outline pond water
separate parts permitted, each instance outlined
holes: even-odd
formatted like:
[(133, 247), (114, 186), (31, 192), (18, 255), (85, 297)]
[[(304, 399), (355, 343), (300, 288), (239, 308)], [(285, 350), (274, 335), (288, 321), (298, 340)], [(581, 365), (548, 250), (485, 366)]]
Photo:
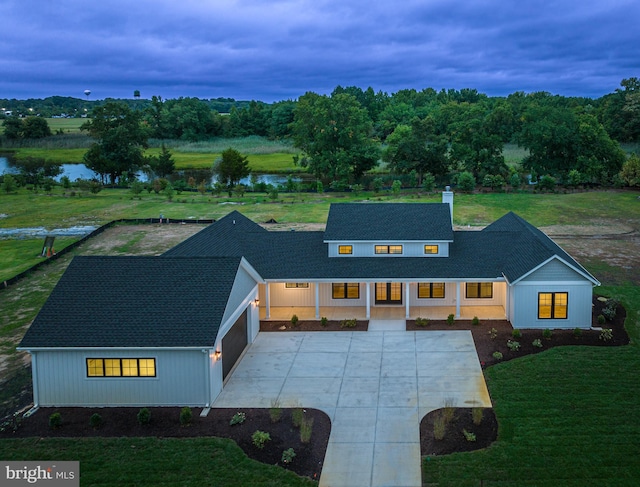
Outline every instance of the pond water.
[[(99, 178), (98, 174), (88, 168), (83, 164), (62, 164), (63, 172), (54, 179), (59, 182), (63, 176), (67, 176), (72, 182), (78, 179), (88, 179)], [(214, 184), (216, 180), (209, 170), (189, 170), (175, 172), (171, 180), (184, 178), (186, 181), (189, 177), (193, 177), (198, 181), (207, 180), (210, 184)], [(281, 174), (264, 174), (256, 174), (258, 183), (270, 184), (275, 186), (287, 183), (288, 176)], [(0, 175), (5, 174), (17, 174), (19, 171), (10, 164), (9, 160), (5, 157), (0, 157)], [(297, 182), (307, 179), (311, 175), (297, 175), (292, 179)], [(148, 181), (146, 174), (139, 172), (137, 175), (138, 180), (144, 182)], [(240, 180), (240, 183), (251, 187), (251, 181), (249, 177)]]

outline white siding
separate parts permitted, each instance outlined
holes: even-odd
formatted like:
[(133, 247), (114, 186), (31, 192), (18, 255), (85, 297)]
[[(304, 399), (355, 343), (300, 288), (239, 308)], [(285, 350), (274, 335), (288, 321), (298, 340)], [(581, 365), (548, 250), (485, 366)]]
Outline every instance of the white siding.
[[(206, 368), (211, 364), (208, 353), (204, 353), (200, 350), (189, 351), (181, 350), (63, 350), (59, 351), (37, 351), (35, 378), (37, 382), (39, 406), (203, 406), (209, 402), (207, 395), (210, 370)], [(156, 378), (87, 378), (86, 358), (156, 358)]]
[[(445, 298), (417, 298), (418, 290), (418, 283), (410, 283), (410, 306), (455, 306), (456, 300), (456, 286), (455, 282), (445, 283)], [(433, 282), (438, 282), (434, 280)]]
[[(408, 242), (402, 241), (370, 241), (366, 242), (342, 242), (336, 243), (332, 242), (328, 244), (329, 253), (329, 257), (338, 257), (342, 258), (355, 257), (374, 257), (378, 258), (395, 257), (448, 257), (448, 242), (436, 241)], [(375, 254), (375, 245), (403, 245), (403, 254)], [(424, 254), (424, 245), (438, 245), (439, 254)], [(353, 249), (353, 254), (339, 254), (338, 249), (339, 245), (351, 245)]]
[[(233, 318), (233, 314), (238, 314), (239, 308), (245, 309), (248, 302), (253, 299), (256, 294), (256, 290), (258, 283), (246, 270), (239, 266), (226, 306), (224, 315), (222, 321), (224, 323)], [(236, 322), (234, 318), (232, 322)]]
[[(510, 320), (514, 328), (557, 329), (589, 328), (591, 324), (592, 308), (592, 287), (589, 281), (569, 283), (551, 283), (547, 282), (527, 283), (519, 283), (512, 287), (510, 309)], [(539, 292), (568, 292), (568, 308), (567, 319), (538, 319), (538, 296)]]
[(460, 282), (460, 297), (462, 306), (504, 306), (506, 303), (506, 282), (493, 282), (493, 298), (469, 299), (466, 298), (466, 282)]
[[(269, 288), (271, 306), (303, 306), (310, 307), (315, 306), (315, 285), (311, 281), (308, 288), (287, 288), (284, 282), (282, 283), (270, 283)], [(263, 286), (261, 286), (261, 302), (263, 302), (264, 296)]]

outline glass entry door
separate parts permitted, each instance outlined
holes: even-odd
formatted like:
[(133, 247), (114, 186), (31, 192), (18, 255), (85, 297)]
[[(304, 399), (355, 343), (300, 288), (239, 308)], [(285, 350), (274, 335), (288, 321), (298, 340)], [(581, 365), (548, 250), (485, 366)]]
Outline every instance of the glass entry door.
[(394, 282), (388, 283), (375, 283), (375, 304), (402, 304), (402, 283)]

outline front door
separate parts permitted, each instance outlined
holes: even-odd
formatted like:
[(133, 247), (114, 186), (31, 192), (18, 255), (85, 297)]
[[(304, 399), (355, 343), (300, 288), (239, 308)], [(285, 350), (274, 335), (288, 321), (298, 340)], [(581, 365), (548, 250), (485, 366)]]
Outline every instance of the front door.
[(375, 283), (375, 304), (402, 304), (402, 283), (392, 282), (387, 283)]

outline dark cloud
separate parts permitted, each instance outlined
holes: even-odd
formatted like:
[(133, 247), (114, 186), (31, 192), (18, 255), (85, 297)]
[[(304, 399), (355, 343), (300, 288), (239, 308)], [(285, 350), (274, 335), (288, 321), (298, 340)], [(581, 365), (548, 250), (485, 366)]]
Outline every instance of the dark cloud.
[(600, 96), (615, 90), (622, 79), (638, 75), (640, 32), (634, 24), (640, 16), (640, 4), (635, 1), (544, 1), (506, 2), (494, 0), (469, 0), (464, 2), (412, 0), (397, 2), (366, 0), (218, 0), (214, 2), (151, 0), (97, 2), (22, 0), (5, 0), (0, 6), (3, 33), (0, 37), (0, 98), (60, 95), (78, 96), (88, 87), (96, 98), (130, 96), (136, 88), (144, 95), (216, 97), (220, 96), (271, 101), (297, 97), (309, 90), (328, 94), (337, 84), (358, 86), (393, 92), (406, 88), (475, 88), (490, 95), (504, 95), (517, 91), (545, 91), (570, 96)]

